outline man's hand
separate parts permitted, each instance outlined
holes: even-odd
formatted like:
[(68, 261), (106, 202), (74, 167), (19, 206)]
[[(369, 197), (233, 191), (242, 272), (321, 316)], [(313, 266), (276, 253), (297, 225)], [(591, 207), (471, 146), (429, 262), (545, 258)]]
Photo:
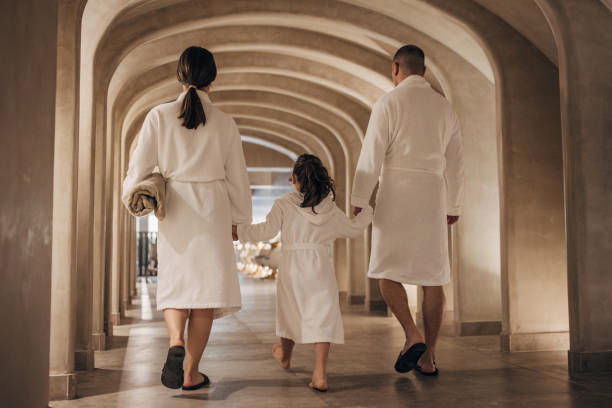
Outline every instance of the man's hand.
[(353, 215), (356, 216), (362, 211), (362, 208), (360, 207), (354, 207)]
[(457, 216), (447, 215), (447, 223), (448, 225), (452, 225), (456, 223), (458, 221), (459, 217), (460, 216)]
[(238, 241), (239, 239), (237, 233), (237, 227), (236, 225), (232, 225), (232, 237), (234, 241)]

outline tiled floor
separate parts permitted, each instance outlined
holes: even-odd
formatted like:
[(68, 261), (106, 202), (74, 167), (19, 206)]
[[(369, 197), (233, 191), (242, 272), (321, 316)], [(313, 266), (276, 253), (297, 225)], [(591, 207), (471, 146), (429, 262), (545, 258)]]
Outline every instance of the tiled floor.
[(346, 335), (346, 345), (332, 347), (329, 366), (329, 392), (322, 394), (311, 391), (307, 386), (312, 366), (312, 345), (297, 346), (291, 371), (283, 371), (270, 356), (271, 347), (277, 340), (274, 335), (274, 283), (243, 279), (241, 283), (243, 296), (243, 310), (234, 316), (221, 319), (214, 323), (212, 336), (200, 369), (210, 376), (212, 383), (208, 388), (192, 392), (166, 389), (160, 383), (160, 371), (167, 349), (167, 334), (161, 315), (154, 311), (154, 288), (142, 292), (140, 299), (130, 312), (126, 324), (119, 327), (111, 350), (96, 353), (96, 370), (78, 375), (78, 400), (51, 402), (54, 407), (373, 407), (612, 407), (612, 375), (588, 376), (569, 382), (566, 370), (566, 352), (521, 353), (509, 354), (498, 352), (498, 337), (442, 337), (437, 355), (441, 373), (438, 378), (424, 378), (413, 372), (402, 375), (393, 372), (393, 363), (403, 342), (401, 331), (393, 318), (369, 315), (361, 311), (348, 309), (343, 312)]

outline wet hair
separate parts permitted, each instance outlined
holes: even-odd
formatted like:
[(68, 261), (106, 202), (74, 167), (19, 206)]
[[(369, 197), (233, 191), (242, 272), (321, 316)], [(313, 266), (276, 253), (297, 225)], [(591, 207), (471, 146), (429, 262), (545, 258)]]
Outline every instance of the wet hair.
[(392, 61), (398, 63), (402, 67), (404, 71), (410, 71), (411, 73), (420, 74), (424, 72), (425, 66), (425, 55), (422, 49), (415, 45), (405, 45), (398, 49)]
[(316, 214), (315, 207), (319, 204), (331, 193), (334, 201), (336, 197), (335, 187), (333, 179), (329, 175), (327, 170), (323, 165), (319, 158), (310, 154), (301, 154), (296, 161), (293, 170), (293, 175), (295, 175), (300, 186), (300, 192), (304, 197), (303, 201), (300, 205), (301, 208), (312, 207), (312, 211)]
[(201, 123), (204, 127), (206, 123), (206, 116), (201, 102), (197, 94), (196, 89), (200, 89), (209, 85), (215, 80), (217, 74), (217, 70), (213, 55), (211, 52), (204, 48), (196, 46), (191, 46), (182, 53), (179, 59), (177, 69), (177, 77), (180, 83), (189, 87), (183, 101), (178, 119), (183, 119), (182, 125), (189, 129), (196, 129)]

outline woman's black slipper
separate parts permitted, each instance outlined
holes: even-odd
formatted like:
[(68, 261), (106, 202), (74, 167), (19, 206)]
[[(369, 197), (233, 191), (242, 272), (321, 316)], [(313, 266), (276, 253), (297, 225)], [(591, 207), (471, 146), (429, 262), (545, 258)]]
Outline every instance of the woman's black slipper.
[[(417, 373), (418, 371), (421, 375), (426, 376), (438, 376), (439, 372), (439, 371), (436, 365), (435, 370), (436, 371), (430, 372), (426, 372), (422, 370), (422, 367), (417, 365), (415, 369), (416, 369)], [(435, 362), (434, 363), (435, 365)]]
[(165, 363), (162, 371), (161, 380), (162, 384), (167, 387), (173, 389), (177, 389), (181, 387), (183, 383), (184, 372), (183, 369), (183, 362), (185, 355), (185, 348), (182, 346), (174, 346), (169, 348), (166, 363)]
[(210, 382), (210, 381), (206, 374), (200, 373), (203, 377), (203, 381), (195, 385), (189, 386), (182, 386), (182, 390), (189, 391), (191, 391), (199, 389), (211, 383)]
[(399, 355), (394, 367), (397, 372), (404, 373), (408, 372), (417, 367), (418, 361), (425, 352), (427, 348), (425, 344), (420, 342), (413, 345), (404, 353)]

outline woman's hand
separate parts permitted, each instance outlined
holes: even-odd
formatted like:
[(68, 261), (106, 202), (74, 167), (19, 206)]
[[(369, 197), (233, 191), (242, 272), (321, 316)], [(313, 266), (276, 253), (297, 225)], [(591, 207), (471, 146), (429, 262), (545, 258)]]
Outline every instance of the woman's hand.
[(237, 227), (236, 225), (232, 225), (232, 237), (234, 241), (238, 241), (239, 239), (237, 233)]

